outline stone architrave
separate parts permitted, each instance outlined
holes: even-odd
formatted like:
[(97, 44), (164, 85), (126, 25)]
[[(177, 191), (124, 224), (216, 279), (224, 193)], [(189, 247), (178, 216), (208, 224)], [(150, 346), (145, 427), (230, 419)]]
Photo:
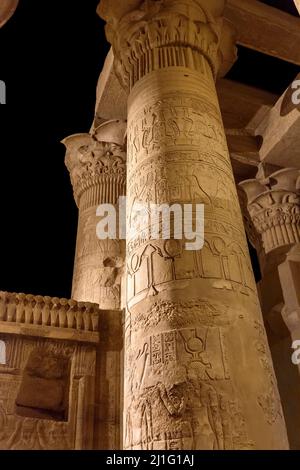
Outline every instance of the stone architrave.
[[(128, 111), (127, 216), (127, 307), (125, 327), (124, 432), (124, 448), (165, 450), (200, 449), (284, 449), (288, 447), (285, 425), (252, 271), (215, 85), (215, 81), (222, 62), (234, 57), (234, 45), (226, 53), (220, 45), (232, 43), (232, 35), (222, 42), (224, 0), (129, 0), (123, 1), (101, 0), (98, 13), (107, 21), (106, 33), (114, 51), (116, 73), (124, 88), (129, 91)], [(201, 251), (187, 251), (184, 240), (150, 238), (148, 227), (142, 231), (135, 210), (137, 202), (149, 208), (151, 204), (205, 204), (205, 245)]]

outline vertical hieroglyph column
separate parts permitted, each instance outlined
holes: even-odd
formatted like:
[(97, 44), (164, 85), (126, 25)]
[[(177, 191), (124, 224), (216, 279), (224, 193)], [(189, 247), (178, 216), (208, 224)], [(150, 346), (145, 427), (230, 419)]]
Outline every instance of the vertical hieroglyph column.
[(100, 343), (97, 353), (94, 449), (120, 449), (121, 377), (122, 331), (123, 317), (121, 309), (121, 281), (125, 256), (125, 241), (117, 238), (103, 240), (98, 238), (96, 228), (101, 218), (97, 218), (97, 208), (103, 204), (110, 204), (115, 207), (117, 219), (119, 214), (119, 198), (126, 195), (126, 150), (124, 146), (126, 130), (126, 122), (118, 121), (110, 121), (98, 126), (93, 135), (81, 134), (72, 136), (64, 140), (67, 150), (66, 163), (70, 172), (76, 201), (79, 208), (79, 220), (73, 282), (72, 299), (83, 302), (91, 302), (99, 304), (101, 310), (100, 319)]
[[(287, 449), (286, 430), (258, 300), (215, 87), (215, 78), (225, 53), (221, 46), (229, 42), (222, 35), (222, 15), (224, 2), (220, 0), (174, 0), (125, 2), (118, 8), (118, 2), (101, 0), (99, 12), (107, 21), (107, 36), (114, 48), (116, 68), (119, 78), (130, 91), (128, 107), (127, 248), (127, 306), (125, 340), (124, 448), (132, 449)], [(150, 209), (150, 204), (205, 204), (205, 243), (203, 249), (195, 251), (188, 250), (184, 240), (176, 240), (173, 235), (168, 240), (151, 238), (136, 210), (140, 202)]]

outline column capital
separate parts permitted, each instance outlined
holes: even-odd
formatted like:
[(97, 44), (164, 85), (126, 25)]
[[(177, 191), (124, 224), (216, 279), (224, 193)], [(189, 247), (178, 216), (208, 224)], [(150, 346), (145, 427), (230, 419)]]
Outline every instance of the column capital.
[(265, 252), (267, 254), (275, 249), (293, 245), (300, 241), (300, 170), (292, 168), (286, 168), (275, 172), (264, 178), (259, 181), (258, 178), (244, 181), (240, 183), (240, 187), (245, 191), (248, 201), (248, 210), (256, 230), (261, 235)]
[(234, 45), (234, 34), (229, 22), (224, 20), (223, 13), (225, 0), (150, 0), (142, 1), (128, 0), (120, 7), (119, 2), (114, 1), (102, 0), (98, 8), (99, 15), (107, 21), (106, 32), (108, 41), (112, 44), (115, 56), (116, 71), (119, 79), (125, 88), (130, 88), (141, 78), (148, 73), (165, 67), (180, 66), (198, 70), (203, 68), (203, 56), (209, 64), (215, 78), (219, 71), (226, 73), (235, 61), (236, 57), (236, 49)]
[(105, 184), (107, 179), (113, 176), (120, 178), (125, 182), (126, 176), (126, 152), (125, 145), (126, 121), (110, 121), (102, 124), (91, 134), (85, 133), (72, 135), (61, 141), (67, 148), (65, 162), (70, 174), (74, 192), (75, 199), (78, 206), (82, 195), (86, 190), (96, 185)]
[(299, 285), (300, 277), (299, 273), (300, 261), (300, 243), (298, 243), (289, 251), (284, 262), (278, 266), (278, 270), (284, 298), (285, 305), (282, 311), (282, 316), (288, 328), (292, 335), (300, 332), (300, 304)]
[(245, 230), (248, 237), (250, 244), (257, 250), (259, 257), (263, 250), (262, 245), (262, 241), (261, 234), (257, 232), (256, 228), (250, 215), (248, 205), (248, 199), (247, 195), (245, 191), (242, 186), (237, 186), (237, 190), (242, 214), (244, 223)]

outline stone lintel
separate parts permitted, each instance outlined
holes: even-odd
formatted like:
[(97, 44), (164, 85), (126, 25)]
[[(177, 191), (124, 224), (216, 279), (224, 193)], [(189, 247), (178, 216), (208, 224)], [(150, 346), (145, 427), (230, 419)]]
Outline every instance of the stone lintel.
[[(256, 0), (227, 0), (224, 14), (224, 18), (233, 24), (236, 30), (237, 36), (237, 43), (244, 46), (271, 56), (277, 57), (283, 60), (300, 65), (300, 50), (298, 46), (300, 39), (300, 19), (293, 16), (285, 12)], [(108, 30), (116, 25), (121, 18), (129, 12), (135, 9), (142, 3), (141, 0), (129, 0), (120, 2), (119, 0), (101, 0), (98, 9), (98, 14), (109, 23)], [(216, 7), (220, 8), (221, 2), (209, 0), (209, 4), (210, 8)], [(300, 0), (294, 0), (296, 8), (300, 11)], [(221, 13), (216, 9), (215, 14)], [(204, 5), (206, 0), (202, 0)]]
[(285, 61), (300, 65), (300, 50), (298, 46), (300, 39), (300, 19), (285, 12), (256, 0), (228, 0), (225, 9), (224, 16), (233, 23), (237, 31), (237, 42), (238, 44)]

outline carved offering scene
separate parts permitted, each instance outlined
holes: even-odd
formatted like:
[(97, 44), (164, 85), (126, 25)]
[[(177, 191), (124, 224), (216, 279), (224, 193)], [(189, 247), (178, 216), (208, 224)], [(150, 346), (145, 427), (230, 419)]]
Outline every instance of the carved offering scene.
[(43, 451), (36, 454), (78, 455), (78, 460), (94, 455), (97, 465), (126, 465), (136, 469), (151, 463), (145, 457), (152, 455), (154, 467), (172, 464), (195, 467), (203, 465), (204, 450), (214, 455), (253, 455), (260, 451), (300, 450), (300, 0), (95, 0), (75, 2), (68, 0), (0, 0), (0, 150), (2, 167), (0, 190), (1, 233), (0, 294), (0, 463), (8, 451)]

